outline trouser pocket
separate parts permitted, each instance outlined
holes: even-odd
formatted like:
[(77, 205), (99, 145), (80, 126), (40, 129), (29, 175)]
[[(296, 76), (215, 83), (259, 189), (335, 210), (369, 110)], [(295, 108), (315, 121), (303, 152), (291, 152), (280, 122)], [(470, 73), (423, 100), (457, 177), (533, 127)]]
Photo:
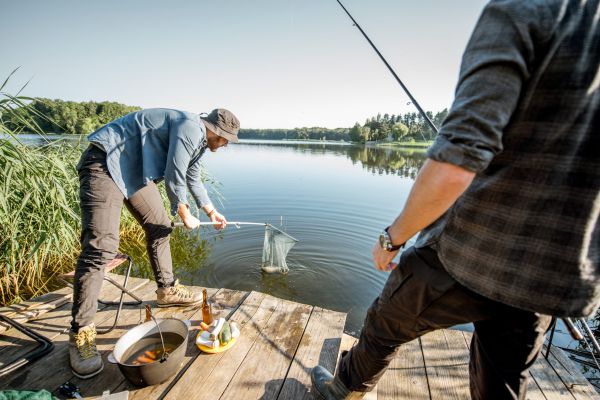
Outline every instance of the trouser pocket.
[(398, 266), (391, 274), (385, 286), (379, 299), (380, 306), (385, 307), (389, 306), (400, 313), (405, 317), (416, 318), (429, 307), (429, 305), (436, 301), (455, 285), (456, 281), (448, 274), (437, 257), (435, 251), (430, 249), (416, 249), (412, 246), (403, 253)]

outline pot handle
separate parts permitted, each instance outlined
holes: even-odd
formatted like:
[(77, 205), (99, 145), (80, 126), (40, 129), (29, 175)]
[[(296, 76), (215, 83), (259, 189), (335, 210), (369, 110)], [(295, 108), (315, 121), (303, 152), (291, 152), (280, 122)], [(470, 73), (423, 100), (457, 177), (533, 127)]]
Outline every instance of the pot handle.
[(107, 360), (109, 363), (116, 364), (118, 363), (114, 355), (114, 352), (112, 352), (107, 356)]

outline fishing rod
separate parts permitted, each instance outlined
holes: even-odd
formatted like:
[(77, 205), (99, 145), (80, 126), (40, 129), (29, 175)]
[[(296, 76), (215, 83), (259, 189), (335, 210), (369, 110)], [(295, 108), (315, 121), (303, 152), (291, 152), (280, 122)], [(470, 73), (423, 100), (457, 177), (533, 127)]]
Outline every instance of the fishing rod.
[(435, 134), (438, 134), (438, 129), (418, 103), (393, 69), (375, 45), (353, 17), (341, 2), (340, 0), (336, 0), (349, 17), (371, 46), (383, 62), (406, 93), (412, 102), (426, 121)]
[[(341, 2), (340, 0), (336, 0), (341, 7), (368, 42), (405, 92), (433, 131), (437, 134), (439, 132), (437, 128), (402, 81), (388, 62), (365, 32)], [(581, 333), (569, 318), (562, 318), (563, 321), (573, 339), (578, 340), (585, 339)], [(600, 352), (600, 346), (597, 341), (593, 340), (594, 347)]]

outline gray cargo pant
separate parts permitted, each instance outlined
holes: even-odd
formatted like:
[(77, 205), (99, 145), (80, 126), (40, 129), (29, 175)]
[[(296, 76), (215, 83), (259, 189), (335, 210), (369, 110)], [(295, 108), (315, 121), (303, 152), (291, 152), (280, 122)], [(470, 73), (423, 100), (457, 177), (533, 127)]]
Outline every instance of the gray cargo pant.
[(408, 248), (402, 255), (399, 265), (390, 275), (380, 295), (369, 308), (358, 344), (341, 358), (338, 374), (343, 383), (350, 389), (356, 391), (370, 391), (382, 376), (399, 346), (431, 331), (473, 321), (475, 329), (470, 348), (470, 386), (472, 399), (524, 399), (527, 385), (528, 368), (533, 364), (543, 344), (544, 336), (550, 325), (551, 317), (519, 309), (488, 299), (473, 292), (458, 283), (447, 273), (433, 248)]
[(77, 262), (75, 276), (71, 326), (73, 331), (77, 332), (79, 328), (92, 323), (97, 309), (97, 301), (102, 285), (105, 267), (117, 254), (119, 243), (119, 230), (121, 209), (123, 202), (135, 218), (142, 226), (146, 236), (148, 254), (158, 287), (173, 285), (172, 264), (169, 241), (172, 230), (171, 223), (156, 185), (152, 182), (140, 189), (127, 200), (113, 181), (107, 168), (106, 153), (92, 144), (83, 154), (77, 167), (80, 183), (80, 197), (82, 224), (81, 239), (81, 252)]

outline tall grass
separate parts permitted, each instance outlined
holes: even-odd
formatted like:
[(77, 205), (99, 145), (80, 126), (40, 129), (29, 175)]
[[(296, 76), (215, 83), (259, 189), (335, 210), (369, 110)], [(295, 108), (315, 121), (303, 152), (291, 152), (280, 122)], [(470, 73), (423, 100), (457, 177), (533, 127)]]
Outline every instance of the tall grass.
[[(30, 98), (6, 93), (4, 89), (10, 77), (0, 86), (0, 132), (6, 136), (0, 144), (0, 303), (5, 304), (13, 303), (45, 291), (50, 279), (60, 271), (59, 265), (64, 267), (66, 261), (75, 259), (78, 250), (79, 222), (78, 193), (78, 181), (75, 166), (80, 153), (79, 148), (68, 145), (29, 147), (19, 141), (18, 136), (22, 129), (44, 135), (30, 117), (37, 112), (26, 105)], [(21, 128), (17, 130), (9, 129), (3, 117), (8, 114), (18, 116)], [(18, 108), (27, 112), (13, 113)]]

